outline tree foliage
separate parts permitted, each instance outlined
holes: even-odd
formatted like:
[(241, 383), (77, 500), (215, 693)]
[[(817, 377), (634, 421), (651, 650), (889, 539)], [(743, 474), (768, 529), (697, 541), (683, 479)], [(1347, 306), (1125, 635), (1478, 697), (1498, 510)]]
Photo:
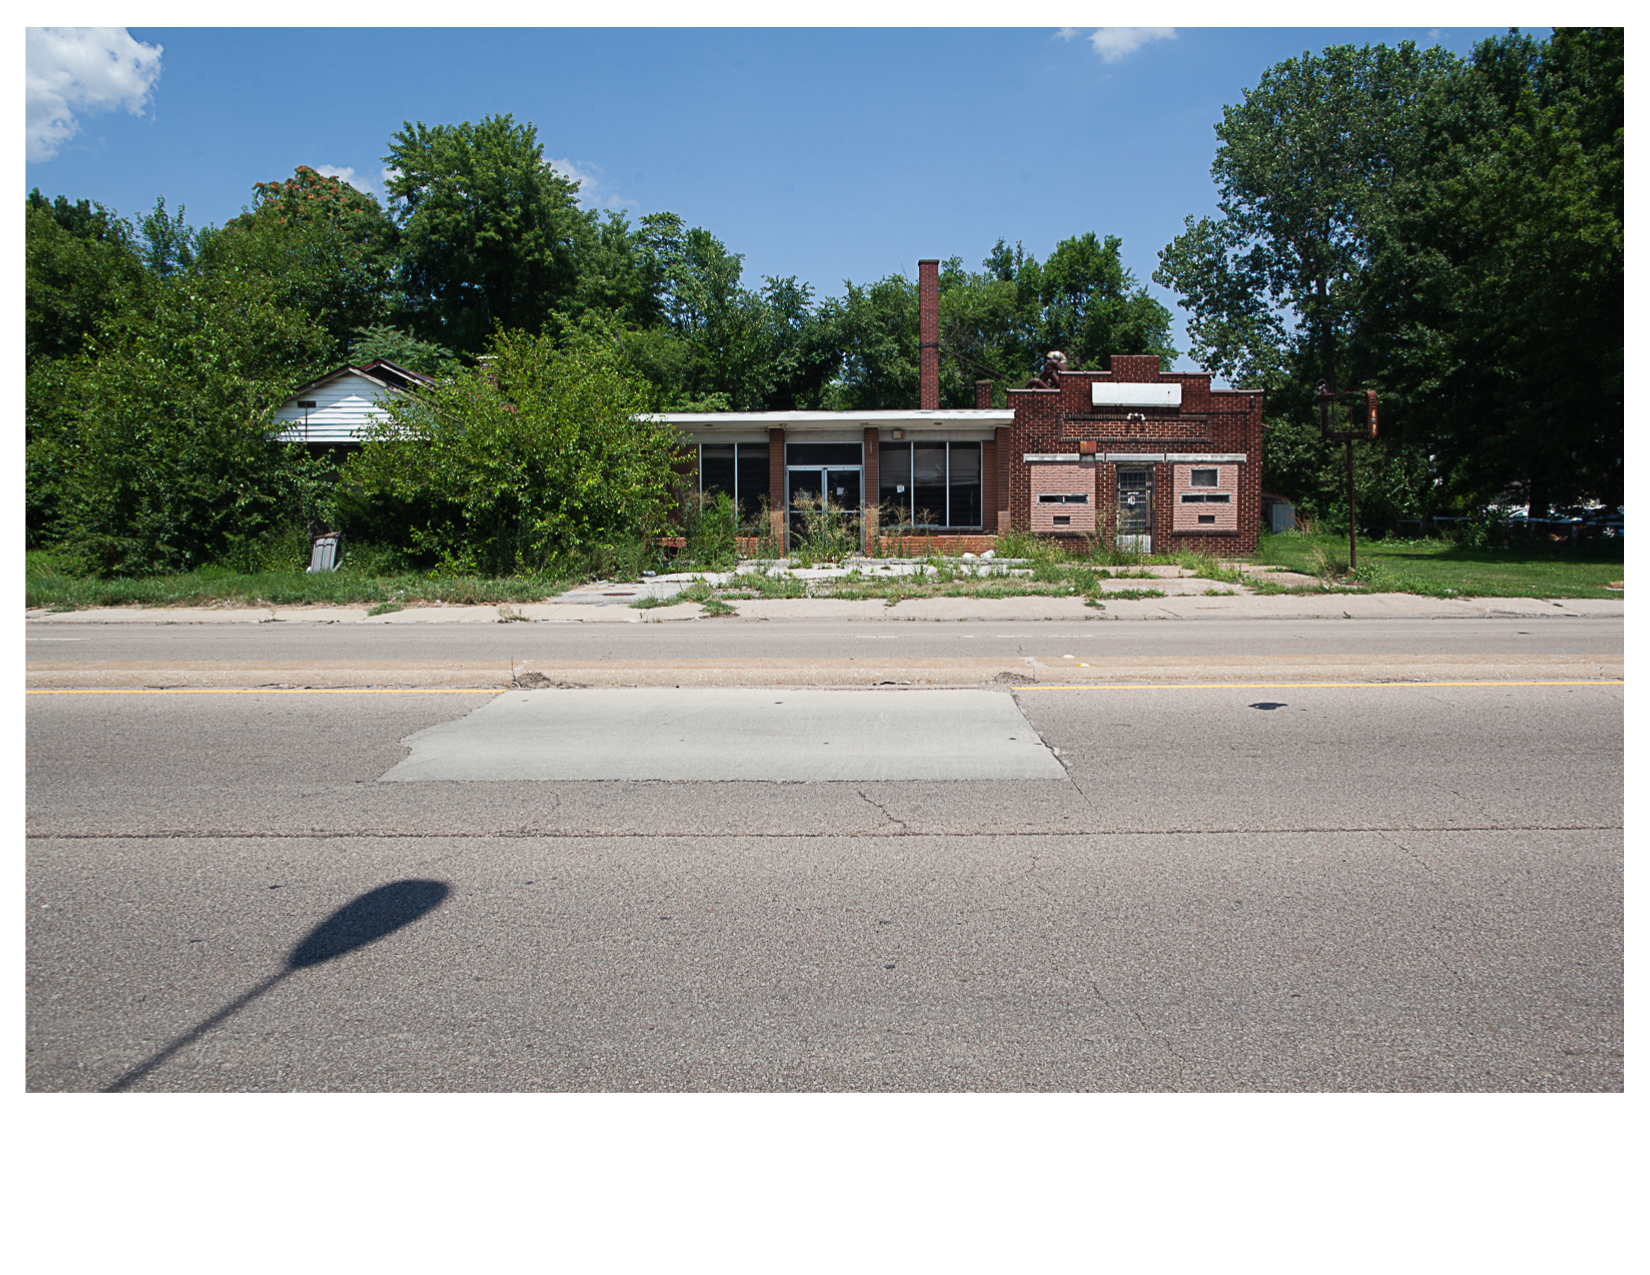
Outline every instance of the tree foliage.
[(474, 355), (483, 348), (495, 328), (535, 331), (574, 297), (577, 289), (577, 250), (591, 223), (576, 206), (577, 184), (556, 173), (545, 160), (535, 127), (505, 115), (452, 126), (408, 122), (394, 134), (385, 161), (393, 170), (385, 186), (401, 239), (400, 282), (409, 321), (419, 336)]
[(1268, 390), (1267, 484), (1326, 512), (1340, 505), (1340, 448), (1312, 440), (1311, 386), (1372, 386), (1382, 395), (1382, 443), (1365, 450), (1381, 485), (1360, 507), (1390, 515), (1477, 504), (1519, 490), (1538, 514), (1554, 502), (1621, 499), (1622, 211), (1622, 38), (1620, 30), (1559, 30), (1545, 44), (1516, 32), (1481, 43), (1466, 60), (1436, 49), (1336, 46), (1275, 65), (1222, 119), (1214, 172), (1221, 215), (1194, 221), (1161, 253), (1157, 280), (1175, 289), (1188, 312), (1193, 358), (1219, 376)]
[(636, 539), (659, 525), (673, 501), (678, 443), (675, 429), (644, 415), (648, 391), (611, 348), (588, 342), (566, 350), (547, 337), (504, 331), (489, 344), (491, 360), (448, 381), (389, 402), (385, 420), (345, 468), (350, 503), (374, 533), (422, 559), (449, 569), (499, 574), (548, 570), (580, 562), (604, 546)]
[(284, 535), (301, 537), (323, 498), (319, 467), (302, 449), (275, 443), (272, 416), (295, 374), (316, 373), (330, 356), (326, 331), (269, 293), (258, 278), (187, 274), (153, 281), (144, 308), (103, 325), (83, 353), (39, 363), (30, 373), (27, 400), (31, 522), (36, 536), (61, 546), (86, 568), (107, 574), (131, 574), (227, 561), (254, 569)]

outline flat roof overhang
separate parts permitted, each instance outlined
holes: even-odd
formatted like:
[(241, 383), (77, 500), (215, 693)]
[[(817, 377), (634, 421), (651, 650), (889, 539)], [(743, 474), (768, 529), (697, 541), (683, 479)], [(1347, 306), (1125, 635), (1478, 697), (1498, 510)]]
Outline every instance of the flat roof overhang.
[(1012, 409), (981, 409), (911, 410), (857, 412), (804, 411), (739, 413), (657, 413), (653, 418), (693, 431), (723, 427), (744, 430), (778, 428), (791, 432), (836, 431), (868, 428), (924, 430), (995, 428), (1010, 425), (1015, 417)]

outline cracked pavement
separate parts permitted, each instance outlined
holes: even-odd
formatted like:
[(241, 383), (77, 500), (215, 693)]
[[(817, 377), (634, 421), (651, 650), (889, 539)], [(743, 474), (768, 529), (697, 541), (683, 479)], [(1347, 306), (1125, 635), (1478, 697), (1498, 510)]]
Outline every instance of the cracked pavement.
[[(810, 782), (509, 779), (380, 783), (419, 733), (472, 718), (497, 692), (32, 695), (28, 698), (27, 1083), (31, 1090), (101, 1089), (134, 1074), (133, 1090), (1621, 1090), (1622, 1058), (1623, 686), (1576, 678), (1571, 685), (1496, 685), (998, 684), (989, 693), (1018, 708), (1065, 777)], [(350, 901), (398, 881), (440, 883), (440, 906), (390, 921), (332, 959), (289, 968), (296, 947)], [(1498, 643), (1440, 635), (1432, 654), (1506, 659), (1523, 639), (1509, 632)], [(831, 692), (844, 704), (944, 693), (899, 687)], [(547, 689), (509, 694), (568, 698), (594, 692)]]

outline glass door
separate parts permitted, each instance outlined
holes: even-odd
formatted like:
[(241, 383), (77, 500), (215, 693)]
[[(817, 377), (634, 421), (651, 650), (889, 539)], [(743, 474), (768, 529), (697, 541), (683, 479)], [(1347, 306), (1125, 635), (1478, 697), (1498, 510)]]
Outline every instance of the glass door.
[(817, 517), (825, 491), (825, 470), (818, 468), (788, 468), (786, 492), (789, 531), (792, 540), (799, 535), (806, 535), (808, 531), (808, 519), (811, 512)]
[(859, 529), (862, 498), (862, 467), (811, 467), (788, 467), (786, 488), (789, 540), (787, 548), (799, 536), (808, 537), (840, 529)]

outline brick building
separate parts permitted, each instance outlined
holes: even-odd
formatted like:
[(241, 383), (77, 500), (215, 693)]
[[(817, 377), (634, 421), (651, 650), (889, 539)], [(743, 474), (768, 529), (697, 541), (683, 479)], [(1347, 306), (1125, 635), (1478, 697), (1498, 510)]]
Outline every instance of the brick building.
[(762, 499), (769, 503), (772, 536), (783, 539), (800, 524), (799, 508), (824, 494), (833, 506), (862, 513), (867, 552), (897, 553), (907, 537), (941, 550), (980, 552), (1010, 528), (1073, 540), (1097, 536), (1108, 545), (1160, 553), (1192, 549), (1226, 557), (1253, 554), (1261, 521), (1262, 395), (1257, 391), (1213, 389), (1206, 373), (1161, 373), (1157, 356), (1113, 355), (1108, 371), (1064, 370), (1053, 388), (1010, 388), (1007, 409), (992, 409), (990, 382), (978, 382), (973, 409), (938, 408), (938, 260), (919, 262), (920, 394), (916, 409), (859, 413), (811, 412), (669, 414), (695, 452), (700, 489), (733, 495), (748, 518)]

